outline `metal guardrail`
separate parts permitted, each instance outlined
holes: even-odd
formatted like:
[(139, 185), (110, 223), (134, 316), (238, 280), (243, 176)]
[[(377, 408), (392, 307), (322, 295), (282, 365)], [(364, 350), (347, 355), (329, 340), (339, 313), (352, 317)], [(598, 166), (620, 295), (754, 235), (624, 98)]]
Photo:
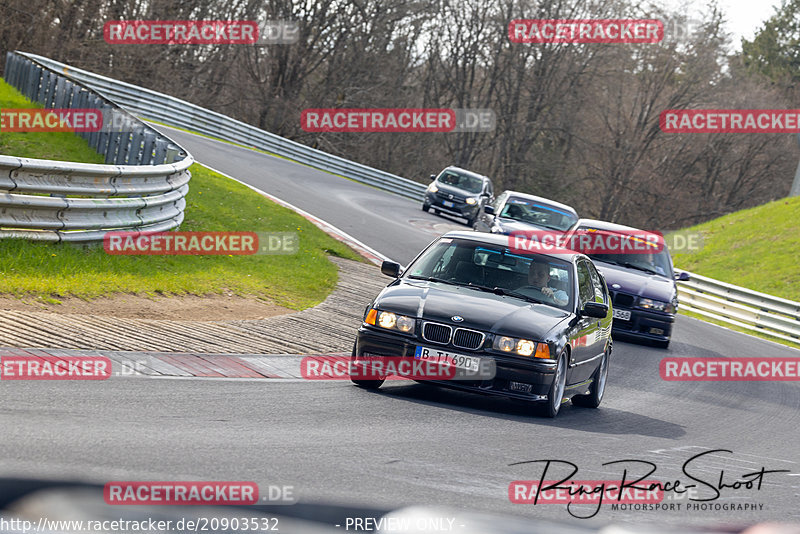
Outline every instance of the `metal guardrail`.
[(191, 174), (187, 169), (194, 161), (191, 155), (171, 140), (89, 87), (51, 69), (43, 63), (23, 53), (7, 53), (4, 79), (30, 100), (37, 102), (50, 109), (96, 109), (126, 118), (117, 129), (104, 129), (98, 132), (76, 132), (106, 159), (106, 165), (88, 164), (23, 158), (0, 155), (0, 238), (23, 238), (36, 240), (85, 242), (101, 240), (107, 230), (162, 231), (177, 227), (183, 222), (186, 195)]
[(680, 308), (729, 324), (791, 342), (800, 343), (800, 302), (792, 301), (723, 282), (696, 274), (690, 273), (691, 280), (678, 283)]
[(44, 57), (31, 54), (23, 54), (55, 70), (60, 71), (96, 90), (143, 117), (201, 133), (210, 136), (262, 150), (390, 192), (415, 200), (422, 201), (426, 186), (408, 179), (317, 150), (268, 132), (218, 113), (170, 96), (73, 67)]

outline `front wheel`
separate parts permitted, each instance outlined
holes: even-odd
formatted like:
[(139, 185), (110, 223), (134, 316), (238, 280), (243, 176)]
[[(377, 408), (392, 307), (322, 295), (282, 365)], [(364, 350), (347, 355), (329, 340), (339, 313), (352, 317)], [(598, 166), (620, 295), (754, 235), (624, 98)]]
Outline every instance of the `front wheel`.
[[(357, 386), (366, 389), (377, 390), (385, 382), (385, 378), (375, 379), (376, 380), (360, 379), (355, 379), (351, 374), (351, 382)], [(352, 361), (355, 363), (358, 359), (356, 355), (356, 345), (354, 344), (351, 356)], [(355, 365), (352, 367), (356, 367)]]
[(609, 357), (610, 351), (606, 350), (602, 358), (600, 365), (595, 374), (594, 379), (590, 388), (589, 394), (576, 396), (572, 398), (572, 404), (579, 406), (593, 408), (597, 408), (601, 403), (603, 397), (608, 375)]
[(542, 408), (541, 413), (546, 417), (553, 418), (558, 415), (562, 403), (566, 381), (566, 352), (562, 352), (559, 358), (553, 382), (548, 392), (548, 398), (545, 405)]
[(423, 203), (422, 207), (422, 211), (427, 212), (429, 212), (430, 208), (430, 204), (426, 203)]

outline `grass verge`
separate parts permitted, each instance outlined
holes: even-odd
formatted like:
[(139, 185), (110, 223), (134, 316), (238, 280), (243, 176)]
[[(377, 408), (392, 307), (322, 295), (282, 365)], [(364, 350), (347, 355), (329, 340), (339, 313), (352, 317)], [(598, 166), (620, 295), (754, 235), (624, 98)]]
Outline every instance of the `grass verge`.
[(673, 258), (675, 266), (709, 277), (769, 294), (800, 302), (800, 271), (797, 260), (800, 250), (800, 196), (778, 200), (767, 204), (736, 212), (686, 229), (680, 233), (699, 232), (703, 237), (703, 245), (701, 249), (692, 253), (675, 254)]

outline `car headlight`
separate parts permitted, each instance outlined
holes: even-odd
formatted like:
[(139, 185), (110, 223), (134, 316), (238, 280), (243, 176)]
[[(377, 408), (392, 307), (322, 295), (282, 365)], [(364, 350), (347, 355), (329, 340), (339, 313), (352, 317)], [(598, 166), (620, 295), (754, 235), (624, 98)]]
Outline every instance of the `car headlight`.
[(374, 326), (379, 326), (386, 329), (395, 330), (409, 334), (413, 334), (415, 323), (414, 318), (385, 311), (379, 311), (373, 308), (368, 313), (364, 321), (367, 324)]
[(466, 204), (471, 205), (473, 205), (477, 204), (477, 199), (473, 197), (470, 197), (466, 198)]
[(438, 191), (438, 187), (433, 183), (431, 184), (430, 184), (428, 188), (428, 192), (433, 193), (439, 192)]
[(645, 298), (640, 298), (638, 304), (641, 308), (670, 313), (674, 313), (674, 306), (669, 303), (657, 300)]
[[(532, 356), (536, 351), (536, 357), (545, 357), (549, 358), (549, 347), (547, 350), (547, 356), (539, 356), (540, 351), (537, 350), (537, 343), (529, 340), (504, 336), (495, 336), (493, 344), (493, 348), (499, 351), (509, 353), (514, 353), (523, 356)], [(548, 346), (546, 344), (540, 343), (538, 345)]]

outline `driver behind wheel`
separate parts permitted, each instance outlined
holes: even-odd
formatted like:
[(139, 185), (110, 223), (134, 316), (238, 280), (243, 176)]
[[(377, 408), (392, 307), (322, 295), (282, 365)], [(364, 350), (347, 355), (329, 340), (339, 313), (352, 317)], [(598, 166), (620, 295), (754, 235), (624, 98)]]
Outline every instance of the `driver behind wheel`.
[(529, 269), (528, 278), (529, 286), (536, 288), (544, 295), (552, 299), (560, 306), (566, 305), (569, 299), (568, 294), (564, 291), (550, 286), (551, 277), (550, 274), (550, 269), (547, 263), (536, 261), (532, 261)]

